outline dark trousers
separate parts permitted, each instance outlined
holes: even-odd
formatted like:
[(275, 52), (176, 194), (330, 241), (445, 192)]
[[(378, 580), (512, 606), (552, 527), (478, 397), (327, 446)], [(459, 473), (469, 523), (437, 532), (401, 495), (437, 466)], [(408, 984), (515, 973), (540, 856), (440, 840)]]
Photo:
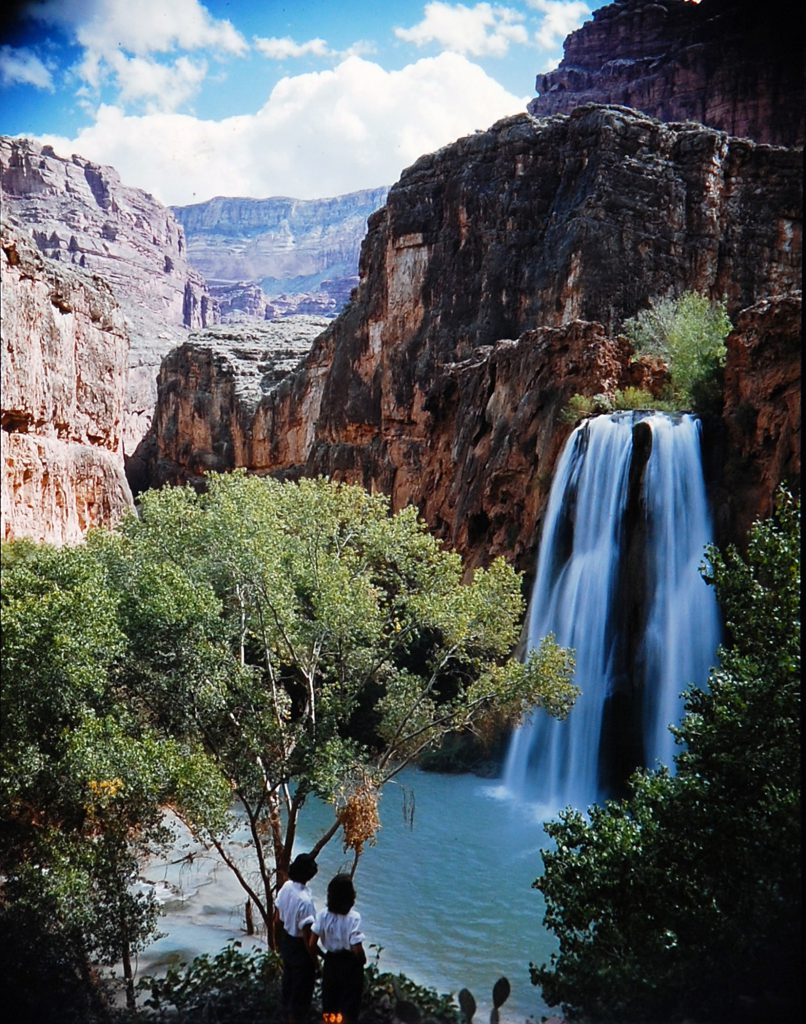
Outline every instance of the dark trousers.
[(292, 937), (283, 928), (280, 938), (280, 952), (283, 963), (283, 971), (281, 989), (281, 1003), (285, 1020), (291, 1020), (298, 1024), (303, 1024), (306, 1020), (310, 1009), (315, 981), (315, 965), (302, 938)]
[(363, 986), (363, 965), (355, 955), (347, 950), (331, 953), (327, 953), (324, 958), (322, 977), (322, 1009), (324, 1013), (342, 1013), (346, 1024), (356, 1024), (359, 1016)]

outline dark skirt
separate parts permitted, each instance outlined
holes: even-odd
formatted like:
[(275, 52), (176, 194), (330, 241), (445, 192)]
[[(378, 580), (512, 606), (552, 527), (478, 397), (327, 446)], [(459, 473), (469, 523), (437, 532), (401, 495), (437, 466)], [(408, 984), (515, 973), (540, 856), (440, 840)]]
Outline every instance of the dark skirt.
[(348, 950), (325, 954), (322, 975), (322, 1013), (341, 1013), (345, 1024), (356, 1024), (359, 1016), (363, 986), (363, 965), (357, 957)]
[(283, 928), (280, 937), (280, 952), (283, 963), (283, 970), (281, 990), (281, 1003), (286, 1017), (300, 1023), (306, 1020), (311, 1004), (315, 980), (315, 964), (306, 947), (304, 939), (290, 936)]

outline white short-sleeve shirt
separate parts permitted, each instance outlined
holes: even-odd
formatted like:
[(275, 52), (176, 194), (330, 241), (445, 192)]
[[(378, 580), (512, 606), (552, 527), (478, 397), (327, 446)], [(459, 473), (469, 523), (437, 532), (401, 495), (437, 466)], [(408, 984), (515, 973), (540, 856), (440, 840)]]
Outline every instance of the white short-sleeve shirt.
[(318, 936), (320, 946), (326, 952), (336, 952), (342, 950), (349, 950), (351, 946), (357, 945), (363, 942), (365, 937), (361, 930), (361, 918), (358, 912), (352, 909), (345, 914), (338, 914), (327, 910), (319, 911), (312, 926), (312, 932)]
[(286, 932), (293, 937), (300, 937), (305, 926), (313, 924), (316, 917), (316, 910), (312, 894), (309, 888), (304, 884), (287, 880), (278, 892), (275, 905)]

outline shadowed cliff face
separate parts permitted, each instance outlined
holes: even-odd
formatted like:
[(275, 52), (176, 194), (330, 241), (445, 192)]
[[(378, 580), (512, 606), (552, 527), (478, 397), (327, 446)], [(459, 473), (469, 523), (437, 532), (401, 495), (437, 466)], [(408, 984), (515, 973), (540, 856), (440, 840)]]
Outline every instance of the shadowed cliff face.
[[(731, 315), (771, 294), (800, 286), (800, 153), (760, 146), (691, 125), (665, 125), (627, 109), (590, 106), (539, 122), (528, 115), (513, 117), (417, 161), (389, 192), (387, 205), (371, 218), (361, 257), (361, 283), (349, 308), (317, 339), (302, 367), (252, 409), (237, 414), (239, 464), (258, 471), (290, 475), (323, 473), (391, 493), (395, 507), (414, 502), (437, 532), (477, 564), (498, 553), (511, 554), (522, 568), (531, 567), (537, 526), (557, 453), (568, 430), (557, 415), (574, 391), (591, 395), (631, 384), (654, 385), (652, 367), (631, 364), (629, 345), (616, 336), (619, 324), (654, 296), (694, 289), (727, 300)], [(196, 469), (175, 452), (170, 416), (153, 442), (162, 477), (181, 479)], [(176, 409), (194, 399), (175, 378), (162, 377), (159, 401), (170, 390)]]
[(8, 224), (2, 226), (2, 386), (0, 393), (2, 404), (2, 539), (21, 537), (58, 544), (77, 542), (90, 527), (112, 523), (134, 504), (123, 472), (122, 435), (128, 341), (123, 314), (105, 283), (43, 258), (25, 237), (18, 236)]
[(557, 69), (537, 76), (535, 86), (539, 94), (527, 107), (536, 117), (569, 111), (590, 102), (629, 106), (665, 121), (695, 121), (737, 136), (777, 145), (801, 145), (806, 139), (802, 32), (793, 22), (794, 10), (771, 9), (757, 0), (619, 0), (593, 12), (593, 18), (565, 40), (564, 57)]

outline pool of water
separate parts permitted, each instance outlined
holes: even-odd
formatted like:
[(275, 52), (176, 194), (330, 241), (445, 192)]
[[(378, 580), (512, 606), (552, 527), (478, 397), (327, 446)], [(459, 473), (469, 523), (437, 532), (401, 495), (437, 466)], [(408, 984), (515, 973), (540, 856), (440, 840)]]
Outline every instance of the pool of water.
[[(516, 1022), (553, 1015), (529, 980), (529, 962), (544, 963), (557, 946), (553, 936), (543, 928), (544, 899), (531, 885), (543, 867), (539, 850), (546, 842), (539, 808), (509, 799), (498, 783), (469, 775), (443, 775), (408, 769), (384, 790), (380, 806), (382, 825), (375, 846), (366, 847), (354, 879), (370, 957), (380, 948), (380, 969), (403, 973), (420, 983), (452, 994), (469, 987), (479, 1005), (475, 1020), (482, 1024), (489, 1018), (492, 985), (505, 974), (513, 990), (501, 1013), (502, 1020)], [(245, 947), (263, 942), (244, 936), (244, 896), (226, 867), (185, 839), (170, 860), (152, 864), (148, 878), (160, 884), (166, 912), (160, 927), (166, 934), (140, 955), (139, 974), (154, 973), (166, 964), (217, 951), (231, 938), (241, 939)], [(319, 857), (320, 871), (311, 884), (318, 907), (324, 906), (327, 882), (338, 870), (349, 870), (353, 855), (343, 853), (338, 835)], [(305, 812), (295, 852), (307, 850), (331, 819), (332, 811), (324, 805), (310, 805)], [(235, 835), (233, 846), (248, 867), (252, 858), (244, 836)], [(174, 863), (184, 851), (195, 854), (190, 864)]]

